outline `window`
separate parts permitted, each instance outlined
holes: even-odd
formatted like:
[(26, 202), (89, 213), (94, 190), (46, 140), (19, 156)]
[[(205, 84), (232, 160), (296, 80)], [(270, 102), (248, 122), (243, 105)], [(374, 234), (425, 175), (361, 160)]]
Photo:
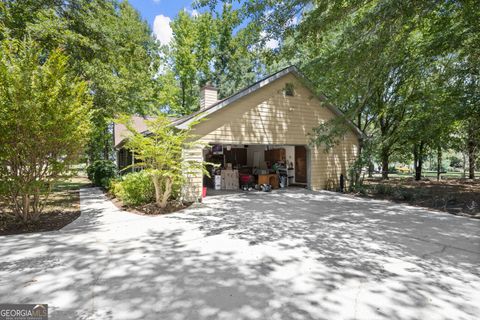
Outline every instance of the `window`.
[(288, 96), (294, 96), (294, 88), (293, 83), (286, 83), (285, 86), (285, 95)]

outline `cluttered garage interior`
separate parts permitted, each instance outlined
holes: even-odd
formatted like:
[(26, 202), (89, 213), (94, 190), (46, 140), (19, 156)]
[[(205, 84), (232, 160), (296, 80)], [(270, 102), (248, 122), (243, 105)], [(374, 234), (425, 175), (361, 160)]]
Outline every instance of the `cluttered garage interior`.
[(268, 191), (290, 187), (307, 187), (308, 178), (307, 161), (307, 146), (281, 145), (232, 145), (212, 144), (209, 148), (205, 148), (203, 153), (204, 159), (208, 164), (207, 169), (210, 175), (204, 175), (203, 186), (210, 190), (219, 190)]

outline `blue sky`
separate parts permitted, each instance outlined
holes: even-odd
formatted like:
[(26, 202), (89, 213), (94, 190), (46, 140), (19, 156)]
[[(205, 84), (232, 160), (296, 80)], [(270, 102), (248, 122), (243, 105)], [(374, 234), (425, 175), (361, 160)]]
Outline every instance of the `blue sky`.
[(147, 20), (152, 27), (154, 20), (157, 15), (163, 15), (172, 18), (181, 10), (185, 8), (190, 11), (192, 10), (192, 0), (128, 0), (130, 4), (140, 11), (145, 20)]
[[(158, 40), (163, 44), (167, 44), (170, 42), (172, 35), (172, 31), (169, 24), (173, 20), (180, 10), (185, 10), (191, 14), (195, 14), (196, 10), (194, 10), (192, 6), (193, 0), (128, 0), (130, 4), (140, 12), (144, 20), (148, 21), (149, 24)], [(274, 39), (267, 40), (266, 46), (270, 48), (274, 48), (278, 47), (278, 41)]]
[(175, 17), (180, 10), (186, 10), (192, 13), (193, 11), (192, 4), (193, 0), (129, 0), (129, 3), (136, 8), (150, 25), (159, 40), (166, 45), (171, 37), (171, 30), (168, 23)]

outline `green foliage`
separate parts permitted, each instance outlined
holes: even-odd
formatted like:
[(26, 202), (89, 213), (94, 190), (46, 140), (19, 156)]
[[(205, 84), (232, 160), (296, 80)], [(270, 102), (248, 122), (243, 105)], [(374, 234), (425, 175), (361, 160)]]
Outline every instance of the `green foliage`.
[(388, 171), (390, 173), (398, 173), (398, 172), (397, 168), (393, 165), (391, 166), (389, 166)]
[(242, 29), (236, 32), (241, 23), (239, 13), (232, 9), (231, 4), (224, 4), (219, 12), (207, 12), (192, 16), (182, 9), (171, 24), (173, 35), (172, 43), (163, 48), (163, 52), (165, 69), (159, 80), (164, 92), (161, 96), (160, 100), (165, 110), (171, 113), (183, 115), (191, 113), (199, 109), (199, 89), (209, 82), (219, 89), (219, 98), (224, 98), (255, 81), (260, 74), (261, 51), (254, 46), (259, 40), (259, 32), (254, 29)]
[(132, 134), (126, 143), (126, 147), (135, 153), (137, 161), (136, 166), (143, 167), (144, 171), (149, 174), (155, 187), (155, 199), (158, 206), (165, 208), (175, 189), (181, 188), (186, 183), (186, 177), (190, 174), (208, 174), (205, 168), (205, 164), (196, 160), (189, 160), (184, 158), (184, 150), (191, 148), (198, 147), (198, 143), (193, 138), (190, 128), (183, 130), (179, 130), (172, 126), (169, 119), (164, 115), (160, 115), (153, 120), (147, 121), (147, 127), (150, 134), (146, 135), (136, 131), (132, 126), (130, 117), (126, 116), (119, 119), (118, 122), (125, 124), (127, 128)]
[(36, 42), (27, 37), (21, 41), (7, 38), (1, 41), (0, 60), (0, 178), (16, 214), (25, 221), (38, 219), (53, 184), (69, 171), (70, 166), (75, 163), (82, 153), (90, 132), (91, 102), (86, 83), (73, 75), (68, 69), (68, 59), (63, 50), (57, 49), (50, 51), (44, 49)]
[(48, 49), (61, 47), (70, 59), (70, 66), (74, 73), (87, 81), (93, 101), (93, 129), (90, 136), (87, 152), (91, 161), (102, 158), (107, 159), (112, 152), (110, 123), (117, 113), (142, 114), (152, 113), (157, 110), (159, 88), (155, 76), (158, 71), (159, 56), (156, 42), (148, 25), (127, 1), (105, 0), (76, 0), (72, 1), (52, 0), (29, 0), (25, 1), (5, 0), (3, 10), (0, 7), (0, 24), (5, 26), (4, 30), (0, 29), (0, 39), (7, 34), (21, 40), (25, 35), (29, 35)]
[(117, 176), (117, 172), (116, 165), (112, 161), (106, 160), (97, 160), (87, 167), (87, 175), (90, 180), (97, 186), (105, 188), (109, 188), (111, 180)]
[(145, 171), (140, 171), (142, 172), (130, 173), (120, 178), (120, 179), (112, 182), (112, 186), (111, 190), (115, 196), (122, 200), (123, 204), (134, 206), (146, 204), (150, 203), (155, 201), (155, 188), (149, 173)]
[[(273, 58), (273, 65), (284, 65), (298, 63), (317, 88), (345, 113), (345, 118), (355, 123), (365, 134), (375, 149), (373, 153), (384, 168), (383, 177), (388, 178), (388, 168), (393, 159), (415, 158), (417, 169), (421, 171), (423, 157), (431, 151), (437, 152), (440, 157), (442, 150), (457, 146), (463, 151), (468, 151), (470, 177), (474, 176), (475, 164), (480, 148), (479, 127), (471, 124), (480, 124), (480, 58), (480, 13), (478, 1), (368, 1), (294, 0), (282, 1), (261, 0), (242, 2), (240, 12), (250, 19), (250, 24), (263, 29), (271, 37), (281, 38), (281, 48)], [(338, 120), (320, 125), (315, 132), (314, 143), (324, 145), (328, 148), (342, 140), (343, 132), (337, 127), (342, 125)], [(196, 5), (214, 8), (228, 0), (198, 0)]]
[(453, 168), (461, 168), (463, 166), (462, 159), (459, 158), (455, 156), (451, 156), (449, 166)]
[(380, 184), (376, 184), (372, 191), (378, 195), (391, 196), (394, 194), (395, 190), (395, 188), (387, 184), (383, 184), (379, 183)]

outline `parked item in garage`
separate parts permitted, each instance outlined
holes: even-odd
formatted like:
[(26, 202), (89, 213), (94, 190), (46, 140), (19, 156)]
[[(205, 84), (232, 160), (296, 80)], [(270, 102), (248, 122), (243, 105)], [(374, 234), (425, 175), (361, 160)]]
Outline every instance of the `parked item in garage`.
[(261, 191), (268, 192), (270, 192), (272, 190), (272, 186), (268, 184), (262, 184), (261, 186), (260, 184)]
[(287, 176), (285, 175), (281, 175), (280, 178), (280, 188), (286, 188), (288, 184), (287, 181)]
[(215, 190), (221, 190), (222, 184), (222, 179), (221, 175), (215, 175), (214, 178), (214, 186)]
[(239, 175), (238, 170), (222, 170), (221, 174), (222, 180), (222, 184), (221, 189), (224, 190), (238, 190), (239, 188)]
[(250, 191), (254, 190), (253, 188), (246, 185), (244, 185), (240, 188), (244, 191)]
[(344, 177), (342, 173), (340, 176), (340, 192), (344, 193), (342, 192), (344, 192), (344, 187), (345, 183), (344, 182)]
[(288, 185), (294, 184), (294, 173), (295, 171), (293, 167), (289, 167), (291, 168), (288, 168), (287, 173), (288, 171)]
[(272, 185), (270, 186), (274, 189), (278, 189), (279, 185), (279, 181), (278, 176), (277, 174), (266, 174), (264, 175), (259, 175), (258, 178), (258, 184), (263, 185), (261, 184), (265, 184)]
[(247, 174), (241, 174), (239, 175), (240, 179), (240, 184), (241, 188), (245, 190), (245, 189), (252, 188), (255, 184), (255, 179), (253, 175)]

